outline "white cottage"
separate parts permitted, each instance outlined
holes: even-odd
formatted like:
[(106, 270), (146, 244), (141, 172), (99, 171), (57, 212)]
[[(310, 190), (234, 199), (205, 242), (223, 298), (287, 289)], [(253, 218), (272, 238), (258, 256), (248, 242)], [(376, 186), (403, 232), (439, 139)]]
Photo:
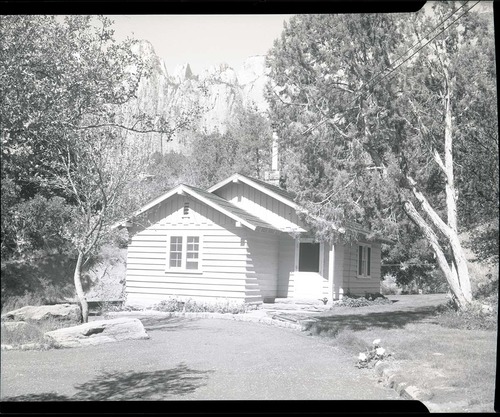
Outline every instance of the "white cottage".
[(184, 185), (179, 185), (135, 212), (123, 226), (128, 228), (129, 238), (126, 281), (127, 303), (144, 305), (156, 303), (172, 296), (204, 300), (228, 300), (255, 303), (281, 298), (340, 299), (346, 292), (361, 295), (380, 291), (381, 242), (360, 241), (354, 244), (330, 244), (326, 242), (315, 242), (297, 215), (298, 207), (289, 193), (274, 185), (239, 174), (235, 174), (206, 190)]

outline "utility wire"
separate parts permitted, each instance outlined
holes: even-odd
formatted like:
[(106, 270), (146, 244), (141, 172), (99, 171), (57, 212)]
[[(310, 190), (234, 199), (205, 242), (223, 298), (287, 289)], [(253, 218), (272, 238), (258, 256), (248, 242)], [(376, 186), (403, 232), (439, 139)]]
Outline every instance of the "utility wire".
[[(403, 57), (410, 53), (410, 51), (421, 43), (430, 36), (433, 32), (442, 27), (442, 25), (454, 15), (458, 12), (469, 3), (469, 0), (467, 1), (442, 20), (423, 37), (416, 42), (406, 51), (395, 60), (391, 66), (391, 67)], [(367, 82), (367, 85), (371, 84), (372, 82), (390, 68), (386, 68), (385, 70), (381, 71), (373, 77)], [(471, 10), (473, 6), (472, 5)]]
[[(475, 4), (468, 9), (455, 19), (452, 22), (442, 29), (434, 36), (418, 49), (408, 57), (395, 67), (391, 68), (390, 67), (379, 73), (379, 74), (383, 74), (384, 72), (390, 70), (381, 78), (383, 79), (387, 77), (402, 65), (409, 60), (414, 56), (421, 50), (462, 17), (478, 4), (481, 0), (477, 0)], [(302, 136), (308, 133), (312, 130), (321, 126), (331, 118), (330, 116), (329, 118), (325, 118), (316, 125), (309, 128), (302, 132)], [(441, 27), (442, 23), (451, 18), (460, 8), (453, 13), (441, 22), (432, 30), (427, 34), (434, 32), (437, 28)], [(376, 77), (375, 76), (368, 82), (361, 87), (358, 91), (370, 85)], [(358, 94), (357, 96), (352, 99), (349, 103), (349, 105), (354, 103), (358, 99), (360, 98), (362, 94)], [(401, 56), (404, 56), (415, 46), (413, 46), (406, 52)], [(425, 38), (415, 44), (417, 45), (425, 40)], [(467, 3), (464, 3), (463, 7)]]

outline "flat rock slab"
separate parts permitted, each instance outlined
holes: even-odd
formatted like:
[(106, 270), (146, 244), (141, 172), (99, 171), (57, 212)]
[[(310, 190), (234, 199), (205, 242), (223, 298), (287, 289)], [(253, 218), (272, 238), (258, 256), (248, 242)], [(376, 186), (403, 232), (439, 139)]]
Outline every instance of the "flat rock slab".
[(79, 306), (74, 304), (61, 304), (37, 306), (26, 306), (9, 312), (2, 315), (1, 318), (2, 322), (13, 321), (24, 321), (39, 322), (49, 320), (55, 320), (70, 323), (79, 323), (81, 315)]
[(149, 339), (149, 335), (147, 334), (141, 321), (136, 318), (119, 318), (115, 319), (94, 321), (76, 326), (59, 329), (45, 333), (45, 337), (55, 342), (62, 347), (76, 347), (94, 345), (127, 340)]

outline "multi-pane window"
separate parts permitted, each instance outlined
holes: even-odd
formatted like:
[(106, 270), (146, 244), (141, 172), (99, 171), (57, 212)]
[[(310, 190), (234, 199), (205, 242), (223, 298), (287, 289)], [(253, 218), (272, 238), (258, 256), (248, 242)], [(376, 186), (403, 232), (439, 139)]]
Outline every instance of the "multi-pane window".
[(371, 274), (371, 246), (359, 245), (358, 248), (358, 276), (369, 277)]
[(199, 246), (199, 236), (189, 236), (187, 237), (186, 260), (186, 269), (197, 270), (198, 268)]
[(198, 270), (200, 265), (199, 261), (200, 253), (200, 236), (170, 236), (169, 243), (169, 252), (168, 269), (185, 270)]
[(172, 268), (182, 268), (182, 246), (183, 236), (172, 236), (170, 239), (170, 255), (169, 260), (170, 258), (169, 266)]

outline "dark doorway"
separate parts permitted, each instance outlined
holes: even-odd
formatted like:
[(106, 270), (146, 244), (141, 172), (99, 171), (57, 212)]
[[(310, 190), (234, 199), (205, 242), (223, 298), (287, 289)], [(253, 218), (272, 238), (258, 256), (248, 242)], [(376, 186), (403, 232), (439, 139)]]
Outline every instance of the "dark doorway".
[(319, 263), (320, 243), (314, 243), (300, 242), (299, 263), (299, 271), (308, 272), (319, 272)]

